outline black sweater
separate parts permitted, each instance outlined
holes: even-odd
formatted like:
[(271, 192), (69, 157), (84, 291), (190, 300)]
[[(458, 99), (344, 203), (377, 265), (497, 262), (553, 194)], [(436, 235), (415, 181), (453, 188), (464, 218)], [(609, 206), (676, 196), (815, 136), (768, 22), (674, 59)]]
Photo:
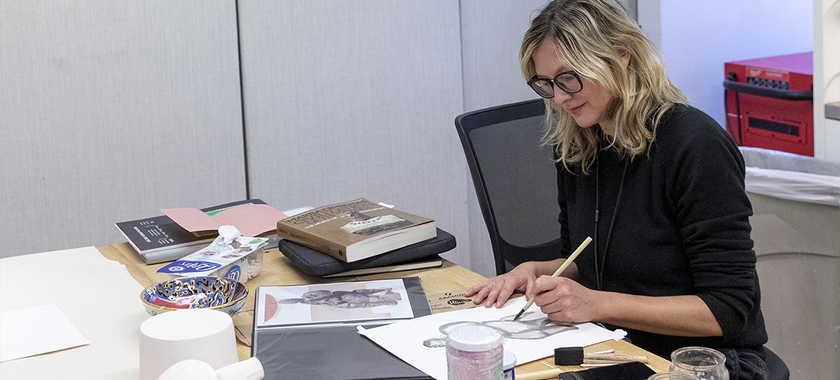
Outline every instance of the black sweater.
[(596, 265), (602, 270), (601, 290), (647, 296), (697, 295), (708, 305), (723, 331), (723, 337), (691, 338), (660, 335), (628, 329), (628, 336), (634, 344), (666, 358), (678, 347), (699, 346), (755, 351), (763, 357), (761, 346), (768, 340), (760, 307), (760, 293), (748, 218), (753, 213), (744, 188), (744, 162), (739, 150), (732, 140), (714, 120), (697, 109), (677, 104), (662, 118), (649, 153), (630, 159), (613, 149), (601, 150), (596, 162), (584, 176), (579, 166), (570, 166), (568, 171), (562, 164), (557, 164), (563, 256), (568, 257), (573, 249), (588, 236), (595, 238), (596, 203), (599, 210), (596, 263), (595, 241), (576, 258), (581, 285), (598, 290)]

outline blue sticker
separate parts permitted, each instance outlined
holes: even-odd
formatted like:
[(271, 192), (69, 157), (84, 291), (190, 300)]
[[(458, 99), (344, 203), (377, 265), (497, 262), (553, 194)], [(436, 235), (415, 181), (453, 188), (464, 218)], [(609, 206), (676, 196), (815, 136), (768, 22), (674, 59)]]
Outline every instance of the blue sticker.
[(236, 265), (234, 265), (223, 275), (223, 279), (224, 278), (235, 281), (240, 281), (241, 274), (241, 270), (240, 266)]
[(158, 270), (158, 273), (191, 273), (206, 272), (218, 269), (223, 265), (220, 264), (201, 261), (190, 261), (178, 260)]

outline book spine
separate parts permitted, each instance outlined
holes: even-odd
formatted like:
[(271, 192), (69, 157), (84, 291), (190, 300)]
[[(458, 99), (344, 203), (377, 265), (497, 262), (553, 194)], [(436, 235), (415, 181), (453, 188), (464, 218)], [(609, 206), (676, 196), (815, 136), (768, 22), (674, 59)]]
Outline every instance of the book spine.
[(320, 252), (331, 256), (344, 262), (348, 262), (346, 254), (346, 247), (341, 245), (292, 228), (278, 221), (277, 230), (278, 237), (292, 241), (309, 247)]

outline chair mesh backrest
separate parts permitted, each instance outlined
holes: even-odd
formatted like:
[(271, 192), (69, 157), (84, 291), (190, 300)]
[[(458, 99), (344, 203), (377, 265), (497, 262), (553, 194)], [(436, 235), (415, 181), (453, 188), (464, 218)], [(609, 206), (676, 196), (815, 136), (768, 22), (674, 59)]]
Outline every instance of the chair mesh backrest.
[(559, 208), (557, 204), (557, 175), (552, 156), (552, 147), (541, 143), (545, 125), (544, 102), (540, 99), (471, 112), (460, 116), (455, 121), (465, 152), (484, 219), (489, 231), (496, 261), (497, 273), (503, 273), (522, 262), (532, 260), (545, 260), (559, 257), (559, 242), (560, 230), (558, 222)]

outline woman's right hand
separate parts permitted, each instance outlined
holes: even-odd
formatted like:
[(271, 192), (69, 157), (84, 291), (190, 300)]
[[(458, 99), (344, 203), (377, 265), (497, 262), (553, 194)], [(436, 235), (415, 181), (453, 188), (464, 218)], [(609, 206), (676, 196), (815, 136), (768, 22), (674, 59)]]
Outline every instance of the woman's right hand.
[(489, 279), (483, 283), (472, 287), (464, 294), (468, 297), (475, 295), (473, 301), (476, 305), (484, 303), (486, 307), (492, 307), (495, 303), (496, 308), (501, 308), (512, 294), (516, 290), (524, 291), (527, 299), (533, 298), (533, 284), (537, 277), (534, 262), (526, 262), (516, 267), (509, 272)]

